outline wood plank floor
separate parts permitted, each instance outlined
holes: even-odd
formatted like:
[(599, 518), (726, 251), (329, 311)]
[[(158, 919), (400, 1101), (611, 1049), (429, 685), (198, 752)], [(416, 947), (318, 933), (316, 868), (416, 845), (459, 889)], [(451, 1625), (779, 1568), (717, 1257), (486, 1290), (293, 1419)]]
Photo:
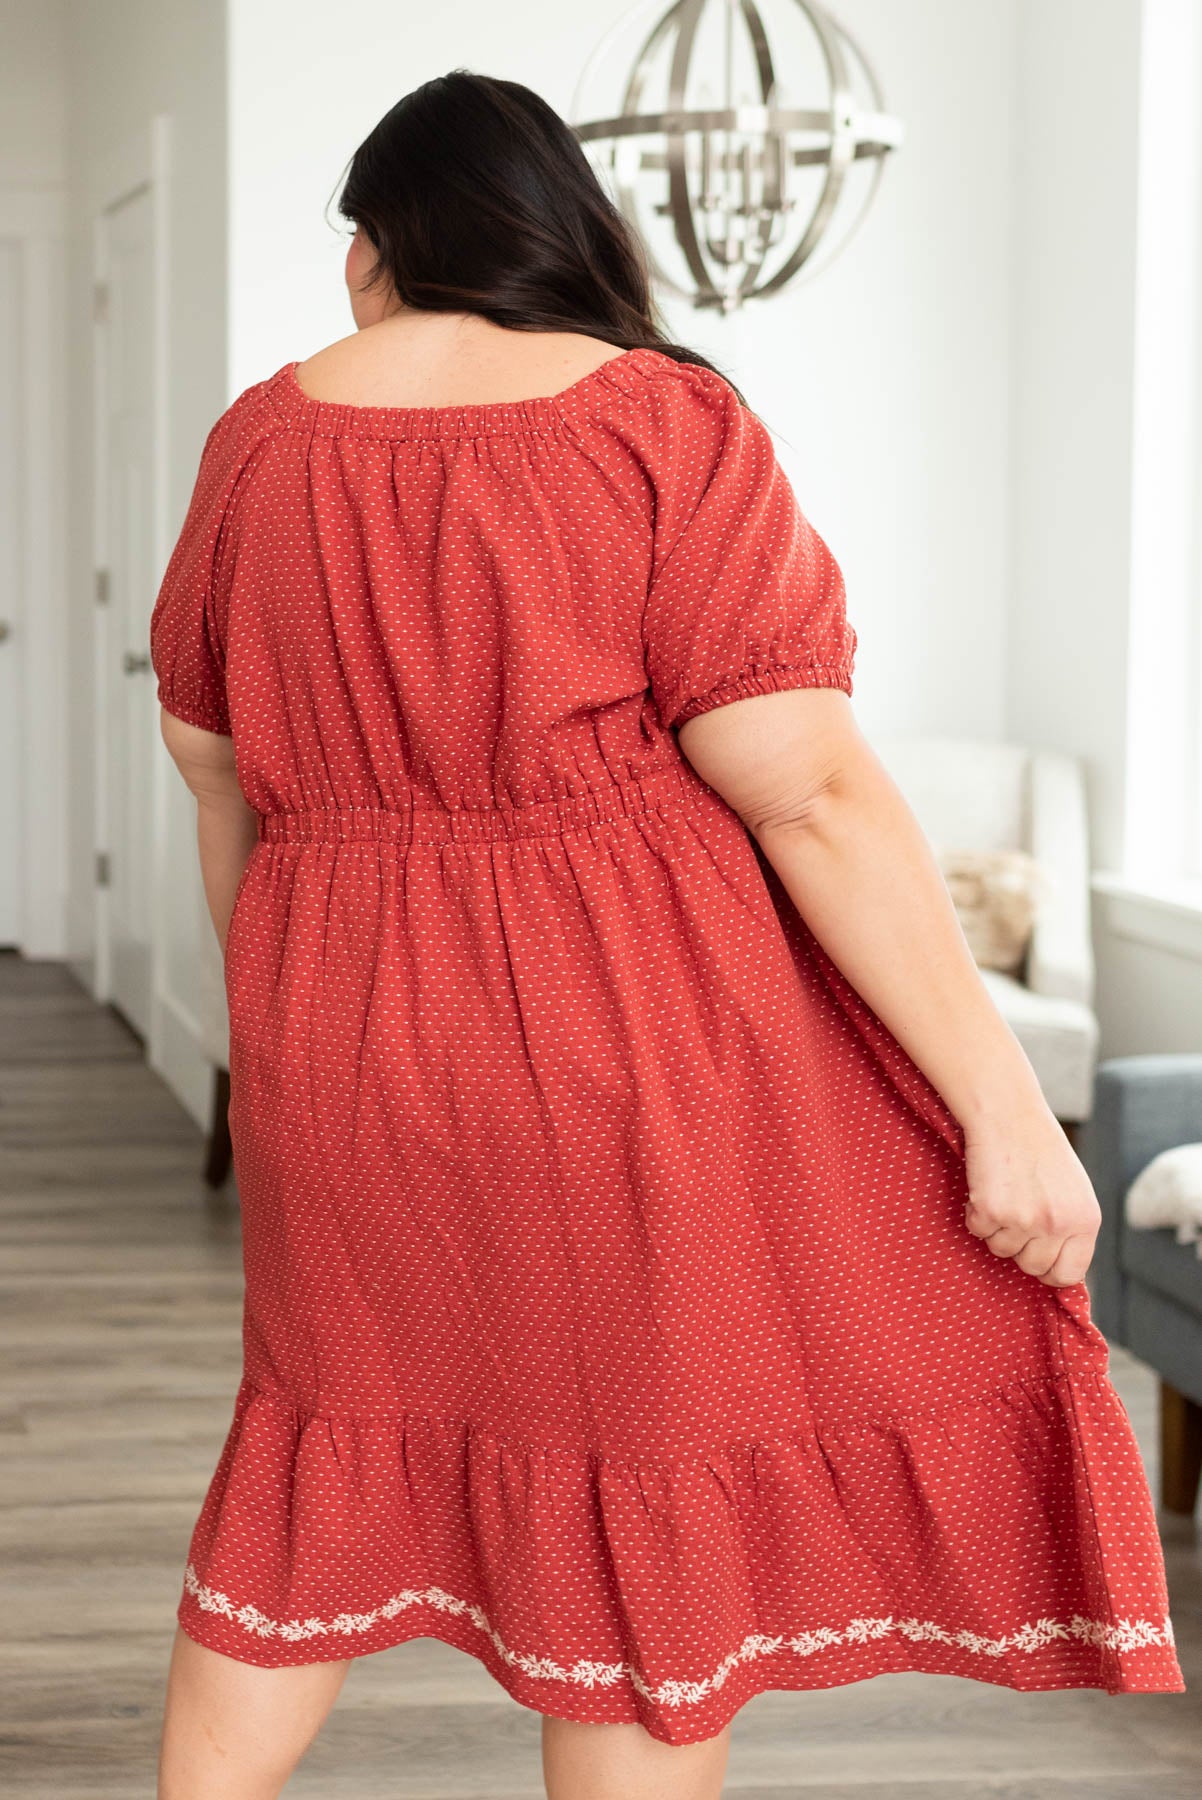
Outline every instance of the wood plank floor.
[[(231, 1195), (215, 1201), (199, 1180), (200, 1138), (116, 1017), (93, 1004), (63, 969), (0, 955), (0, 1200), (4, 1243), (0, 1291), (0, 1557), (3, 1561), (0, 1792), (24, 1800), (137, 1800), (150, 1795), (162, 1681), (187, 1539), (226, 1428), (238, 1370), (240, 1281), (237, 1207)], [(738, 1716), (727, 1792), (752, 1800), (1182, 1800), (1202, 1797), (1202, 1583), (1193, 1526), (1175, 1521), (1166, 1531), (1175, 1620), (1190, 1692), (1183, 1696), (1021, 1695), (956, 1678), (889, 1676), (826, 1693), (760, 1696)], [(512, 1702), (473, 1659), (426, 1639), (358, 1662), (331, 1721), (288, 1793), (331, 1800), (527, 1799), (541, 1794), (538, 1716)], [(1146, 1447), (1154, 1440), (1154, 1388), (1147, 1370), (1116, 1351), (1112, 1370)]]

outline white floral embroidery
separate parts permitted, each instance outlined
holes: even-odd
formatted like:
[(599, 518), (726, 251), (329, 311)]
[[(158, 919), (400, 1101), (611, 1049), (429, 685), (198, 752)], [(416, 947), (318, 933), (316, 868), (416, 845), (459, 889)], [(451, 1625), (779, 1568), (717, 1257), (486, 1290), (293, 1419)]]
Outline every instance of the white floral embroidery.
[(257, 1637), (294, 1642), (329, 1636), (354, 1637), (416, 1605), (466, 1618), (488, 1638), (503, 1661), (532, 1679), (556, 1681), (587, 1687), (609, 1687), (625, 1679), (643, 1696), (667, 1707), (698, 1704), (720, 1689), (736, 1667), (786, 1650), (802, 1658), (842, 1645), (861, 1645), (896, 1634), (912, 1642), (935, 1642), (989, 1657), (1035, 1651), (1056, 1640), (1075, 1639), (1117, 1651), (1173, 1645), (1174, 1633), (1168, 1617), (1159, 1624), (1147, 1620), (1106, 1622), (1077, 1615), (1067, 1622), (1046, 1618), (1024, 1625), (1008, 1635), (992, 1638), (968, 1630), (950, 1631), (932, 1620), (882, 1618), (854, 1619), (843, 1628), (821, 1627), (792, 1637), (751, 1635), (724, 1659), (710, 1677), (699, 1680), (667, 1680), (651, 1688), (632, 1664), (579, 1661), (569, 1666), (508, 1648), (480, 1608), (437, 1587), (403, 1590), (369, 1613), (343, 1613), (331, 1619), (272, 1620), (252, 1605), (237, 1606), (227, 1595), (202, 1583), (191, 1564), (185, 1572), (185, 1589), (203, 1611), (225, 1617)]

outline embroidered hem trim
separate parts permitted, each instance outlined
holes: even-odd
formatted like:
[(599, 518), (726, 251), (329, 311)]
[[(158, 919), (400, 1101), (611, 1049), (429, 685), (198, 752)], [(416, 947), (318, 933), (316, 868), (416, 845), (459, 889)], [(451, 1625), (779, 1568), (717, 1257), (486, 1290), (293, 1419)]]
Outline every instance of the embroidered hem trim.
[(190, 1563), (185, 1571), (185, 1590), (203, 1611), (224, 1617), (259, 1638), (297, 1642), (320, 1637), (361, 1635), (414, 1606), (426, 1606), (457, 1617), (464, 1616), (489, 1639), (502, 1661), (531, 1678), (591, 1687), (610, 1687), (625, 1679), (644, 1697), (667, 1707), (698, 1704), (717, 1692), (736, 1667), (787, 1650), (803, 1658), (828, 1649), (900, 1636), (912, 1642), (935, 1642), (989, 1657), (1035, 1652), (1053, 1641), (1074, 1639), (1117, 1652), (1172, 1645), (1175, 1636), (1168, 1617), (1159, 1625), (1147, 1620), (1107, 1622), (1076, 1616), (1067, 1621), (1042, 1618), (996, 1639), (965, 1630), (951, 1631), (931, 1620), (882, 1618), (853, 1619), (844, 1628), (822, 1627), (793, 1637), (750, 1635), (703, 1680), (669, 1680), (651, 1688), (632, 1664), (579, 1661), (567, 1667), (548, 1658), (514, 1651), (503, 1641), (482, 1609), (437, 1587), (402, 1591), (371, 1612), (285, 1621), (271, 1619), (252, 1605), (237, 1606), (227, 1594), (204, 1585)]

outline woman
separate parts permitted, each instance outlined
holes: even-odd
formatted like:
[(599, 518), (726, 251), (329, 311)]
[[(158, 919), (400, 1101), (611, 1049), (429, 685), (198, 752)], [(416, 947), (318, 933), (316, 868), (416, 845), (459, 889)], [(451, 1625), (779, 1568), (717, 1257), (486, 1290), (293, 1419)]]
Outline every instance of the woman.
[(1023, 1687), (1179, 1691), (1154, 1513), (1083, 1284), (1099, 1220), (1089, 1183), (978, 977), (929, 847), (852, 719), (852, 650), (839, 567), (792, 497), (764, 427), (719, 372), (659, 335), (637, 249), (564, 122), (524, 87), (457, 71), (408, 95), (354, 155), (340, 207), (356, 228), (346, 270), (357, 333), (247, 389), (214, 427), (151, 626), (166, 741), (197, 800), (204, 887), (226, 958), (234, 1135), (246, 1258), (245, 1378), (187, 1567), (162, 1753), (164, 1800), (276, 1795), (332, 1703), (351, 1657), (427, 1634), (475, 1654), (518, 1701), (542, 1713), (551, 1800), (718, 1794), (732, 1715), (759, 1690), (824, 1686), (911, 1668)]

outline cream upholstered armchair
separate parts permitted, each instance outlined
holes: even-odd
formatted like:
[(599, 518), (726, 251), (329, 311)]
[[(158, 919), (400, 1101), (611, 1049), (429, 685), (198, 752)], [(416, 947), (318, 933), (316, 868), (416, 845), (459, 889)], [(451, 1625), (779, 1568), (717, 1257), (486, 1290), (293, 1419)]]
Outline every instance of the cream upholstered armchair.
[(1082, 1121), (1091, 1113), (1099, 1030), (1093, 1010), (1094, 971), (1090, 926), (1090, 868), (1086, 804), (1081, 766), (1067, 755), (1006, 744), (955, 738), (873, 738), (874, 747), (913, 809), (927, 837), (939, 852), (1023, 850), (1039, 863), (1044, 887), (1024, 964), (1017, 977), (986, 968), (981, 976), (1031, 1061), (1051, 1110), (1066, 1125)]

